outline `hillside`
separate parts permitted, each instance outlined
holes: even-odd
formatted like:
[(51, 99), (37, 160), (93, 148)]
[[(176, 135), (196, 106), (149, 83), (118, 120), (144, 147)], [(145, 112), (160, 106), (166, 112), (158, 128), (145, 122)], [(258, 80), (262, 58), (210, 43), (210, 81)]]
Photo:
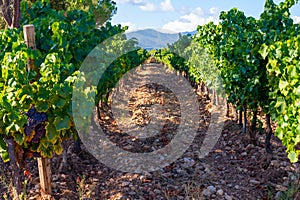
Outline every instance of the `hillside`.
[[(126, 33), (128, 39), (133, 38), (134, 38), (138, 39), (139, 43), (139, 47), (140, 46), (145, 49), (157, 49), (165, 47), (167, 47), (167, 44), (169, 44), (173, 43), (178, 40), (179, 36), (178, 37), (178, 33), (165, 33), (157, 31), (153, 29), (145, 29), (143, 30), (139, 30), (132, 32)], [(190, 33), (189, 32), (185, 32), (181, 34), (188, 34)], [(189, 34), (193, 34), (196, 33), (194, 32), (196, 31), (192, 32)]]

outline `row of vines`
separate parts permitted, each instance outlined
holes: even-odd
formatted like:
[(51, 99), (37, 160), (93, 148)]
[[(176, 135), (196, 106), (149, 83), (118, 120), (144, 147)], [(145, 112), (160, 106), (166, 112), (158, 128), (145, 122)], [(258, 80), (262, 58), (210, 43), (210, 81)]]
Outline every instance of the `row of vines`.
[[(26, 1), (22, 1), (21, 8), (22, 12), (21, 23), (21, 28), (7, 29), (0, 30), (0, 61), (1, 65), (0, 74), (0, 155), (4, 161), (15, 160), (21, 169), (26, 169), (26, 160), (35, 157), (51, 158), (56, 154), (61, 154), (63, 150), (62, 143), (64, 139), (77, 137), (72, 110), (72, 96), (73, 86), (80, 75), (80, 67), (85, 58), (98, 44), (115, 35), (120, 35), (113, 45), (122, 47), (125, 42), (127, 46), (136, 46), (136, 41), (132, 40), (126, 41), (126, 37), (123, 33), (127, 28), (120, 25), (113, 25), (109, 22), (98, 28), (96, 24), (95, 16), (90, 12), (81, 10), (59, 11), (51, 8), (49, 1), (37, 1), (29, 6)], [(144, 62), (150, 56), (146, 50), (135, 48), (137, 49), (122, 56), (113, 62), (102, 76), (99, 87), (97, 88), (95, 106), (101, 100), (105, 99), (108, 94), (122, 75), (132, 68)], [(35, 28), (36, 47), (31, 49), (26, 46), (23, 35), (22, 25), (33, 24)], [(31, 67), (27, 68), (29, 62), (31, 62)]]
[[(198, 32), (193, 36), (180, 36), (179, 40), (165, 49), (155, 50), (154, 55), (157, 60), (171, 66), (180, 72), (184, 72), (193, 84), (203, 83), (207, 86), (217, 89), (222, 86), (226, 93), (227, 99), (236, 109), (246, 113), (250, 110), (252, 118), (249, 134), (252, 142), (256, 143), (255, 129), (257, 124), (257, 115), (259, 108), (265, 113), (266, 127), (266, 149), (268, 156), (272, 154), (270, 139), (272, 134), (271, 120), (277, 123), (276, 135), (287, 149), (288, 157), (291, 162), (297, 162), (300, 152), (299, 146), (300, 142), (300, 75), (300, 24), (294, 24), (291, 18), (289, 9), (299, 1), (295, 0), (286, 0), (277, 5), (271, 0), (266, 0), (264, 10), (259, 19), (248, 17), (241, 11), (235, 8), (220, 14), (220, 20), (218, 24), (209, 23), (198, 27)], [(246, 121), (242, 131), (246, 133)]]

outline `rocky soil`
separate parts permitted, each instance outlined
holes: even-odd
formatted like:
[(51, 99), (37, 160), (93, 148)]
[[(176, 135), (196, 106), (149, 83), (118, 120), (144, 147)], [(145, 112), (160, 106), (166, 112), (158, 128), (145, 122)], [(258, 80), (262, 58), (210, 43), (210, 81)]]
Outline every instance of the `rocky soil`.
[[(181, 157), (169, 165), (154, 172), (134, 173), (128, 173), (116, 170), (106, 166), (96, 159), (82, 146), (82, 151), (76, 154), (72, 150), (71, 140), (69, 141), (68, 156), (68, 166), (62, 173), (58, 169), (63, 156), (55, 156), (51, 161), (53, 199), (87, 199), (108, 199), (112, 200), (123, 199), (137, 200), (148, 199), (165, 200), (206, 199), (226, 200), (289, 199), (300, 199), (299, 189), (300, 173), (299, 163), (295, 164), (289, 163), (286, 153), (279, 140), (274, 137), (272, 139), (273, 157), (269, 166), (265, 169), (264, 131), (257, 132), (258, 146), (251, 145), (247, 135), (241, 134), (241, 128), (234, 120), (232, 115), (226, 118), (222, 133), (212, 151), (204, 158), (199, 157), (202, 143), (211, 120), (211, 103), (199, 94), (198, 98), (200, 105), (200, 118), (198, 134), (190, 146)], [(174, 133), (180, 122), (180, 111), (177, 99), (168, 90), (158, 85), (149, 85), (139, 89), (132, 97), (129, 103), (133, 120), (140, 126), (144, 126), (151, 122), (151, 114), (150, 107), (155, 104), (164, 105), (168, 112), (168, 116), (162, 116), (165, 124), (161, 130), (161, 134), (155, 138), (136, 140), (131, 136), (123, 133), (119, 130), (113, 117), (109, 106), (101, 105), (101, 113), (99, 121), (108, 138), (125, 150), (139, 153), (150, 152), (163, 147), (174, 138)], [(37, 164), (36, 160), (30, 160), (27, 167), (32, 174), (32, 179), (25, 178), (27, 182), (24, 187), (26, 194), (26, 199), (40, 199), (39, 192), (39, 184)], [(11, 178), (8, 164), (0, 162), (0, 199), (10, 198), (11, 192)]]

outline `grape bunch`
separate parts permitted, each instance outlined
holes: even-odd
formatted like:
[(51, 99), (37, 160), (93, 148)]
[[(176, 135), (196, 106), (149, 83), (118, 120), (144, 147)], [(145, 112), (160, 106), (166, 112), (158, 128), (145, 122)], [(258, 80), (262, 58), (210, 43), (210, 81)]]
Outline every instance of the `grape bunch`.
[(36, 143), (38, 143), (42, 136), (45, 135), (46, 131), (45, 126), (44, 124), (40, 124), (36, 126), (35, 130), (35, 134), (32, 140), (31, 141), (31, 142)]
[(30, 139), (31, 137), (31, 142), (36, 143), (38, 143), (43, 135), (46, 133), (45, 126), (44, 122), (47, 121), (47, 117), (46, 113), (37, 111), (33, 105), (28, 111), (29, 112), (23, 113), (28, 116), (27, 123), (24, 128), (25, 128), (25, 133)]

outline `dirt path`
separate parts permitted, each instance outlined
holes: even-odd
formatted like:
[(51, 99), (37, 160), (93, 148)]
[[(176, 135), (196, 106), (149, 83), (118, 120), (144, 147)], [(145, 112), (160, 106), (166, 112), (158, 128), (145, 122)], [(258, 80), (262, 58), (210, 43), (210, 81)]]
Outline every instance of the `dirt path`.
[[(198, 132), (192, 143), (182, 156), (169, 165), (156, 171), (142, 174), (121, 172), (104, 165), (87, 152), (85, 148), (78, 154), (73, 153), (70, 145), (68, 152), (69, 167), (63, 174), (57, 171), (63, 156), (55, 156), (51, 162), (53, 195), (54, 199), (111, 199), (175, 199), (215, 199), (219, 200), (244, 199), (254, 200), (259, 199), (273, 199), (281, 193), (289, 188), (289, 184), (299, 180), (299, 164), (290, 164), (279, 140), (272, 138), (272, 146), (274, 150), (274, 156), (268, 169), (262, 169), (264, 154), (264, 133), (258, 133), (258, 145), (254, 146), (249, 143), (248, 136), (241, 133), (241, 129), (233, 120), (233, 116), (226, 118), (223, 129), (217, 143), (209, 154), (203, 158), (200, 150), (205, 140), (211, 120), (221, 120), (211, 115), (212, 105), (202, 96), (198, 94), (199, 110), (199, 127)], [(167, 88), (161, 85), (153, 84), (148, 84), (138, 88), (131, 96), (129, 102), (129, 108), (132, 119), (138, 126), (143, 127), (150, 123), (154, 105), (158, 105), (155, 116), (164, 122), (159, 135), (144, 139), (136, 139), (128, 134), (124, 134), (117, 125), (109, 105), (101, 105), (101, 117), (99, 121), (108, 138), (119, 147), (131, 152), (140, 153), (150, 152), (165, 147), (175, 136), (175, 132), (181, 121), (181, 115), (179, 102), (176, 96)], [(32, 160), (27, 164), (34, 177), (27, 184), (27, 199), (39, 199), (38, 171), (36, 161)], [(0, 162), (0, 200), (9, 189), (10, 173), (7, 164)], [(209, 134), (214, 131), (218, 132), (214, 127)], [(158, 112), (163, 108), (165, 112)]]

